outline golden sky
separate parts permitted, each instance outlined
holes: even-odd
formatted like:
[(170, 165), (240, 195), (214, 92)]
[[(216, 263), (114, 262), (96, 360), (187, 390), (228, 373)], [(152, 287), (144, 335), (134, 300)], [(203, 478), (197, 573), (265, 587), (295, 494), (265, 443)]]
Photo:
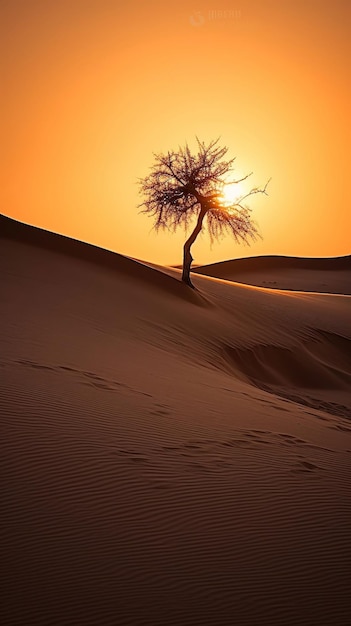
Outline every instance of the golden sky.
[(1, 7), (1, 55), (5, 97), (3, 103), (1, 211), (10, 217), (135, 257), (165, 264), (181, 263), (184, 234), (153, 233), (151, 218), (139, 214), (136, 179), (147, 174), (155, 153), (178, 147), (188, 141), (192, 146), (196, 135), (206, 142), (221, 136), (220, 143), (229, 146), (229, 156), (235, 156), (239, 175), (253, 171), (252, 184), (264, 184), (270, 176), (269, 197), (258, 195), (249, 202), (264, 239), (248, 247), (238, 245), (228, 237), (211, 247), (207, 234), (201, 235), (192, 250), (195, 262), (204, 263), (253, 254), (281, 254), (307, 256), (349, 255), (351, 222), (350, 205), (350, 45), (351, 3), (346, 0), (227, 0), (165, 2), (161, 0), (132, 2), (113, 0), (3, 0)]

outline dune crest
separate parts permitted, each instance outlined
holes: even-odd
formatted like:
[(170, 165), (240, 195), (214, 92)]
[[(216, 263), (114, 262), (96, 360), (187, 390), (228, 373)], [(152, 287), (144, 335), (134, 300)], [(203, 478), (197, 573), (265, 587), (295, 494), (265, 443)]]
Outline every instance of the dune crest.
[(204, 304), (203, 299), (197, 294), (185, 288), (183, 284), (164, 273), (158, 271), (142, 262), (99, 247), (58, 234), (18, 222), (0, 214), (0, 233), (2, 238), (34, 246), (39, 249), (46, 250), (103, 267), (114, 272), (122, 273), (131, 278), (139, 280), (166, 291), (173, 296), (182, 298), (200, 306)]
[(311, 258), (276, 256), (263, 256), (235, 259), (194, 268), (194, 272), (200, 274), (237, 282), (275, 289), (281, 289), (297, 291), (304, 291), (326, 293), (351, 294), (351, 255), (342, 257), (318, 258)]

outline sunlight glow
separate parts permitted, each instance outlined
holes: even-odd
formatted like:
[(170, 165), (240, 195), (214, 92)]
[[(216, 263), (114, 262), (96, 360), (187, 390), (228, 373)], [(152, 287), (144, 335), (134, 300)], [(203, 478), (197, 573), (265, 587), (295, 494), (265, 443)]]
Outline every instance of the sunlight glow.
[(247, 191), (244, 187), (244, 182), (240, 182), (235, 184), (226, 184), (223, 189), (222, 193), (223, 199), (223, 204), (226, 206), (230, 206), (236, 203)]

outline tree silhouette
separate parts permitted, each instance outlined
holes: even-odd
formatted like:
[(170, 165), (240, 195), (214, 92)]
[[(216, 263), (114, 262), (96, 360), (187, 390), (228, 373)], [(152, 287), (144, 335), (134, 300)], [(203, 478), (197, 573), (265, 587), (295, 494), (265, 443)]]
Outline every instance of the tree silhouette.
[(249, 239), (256, 239), (258, 232), (255, 224), (251, 218), (251, 210), (243, 203), (249, 196), (259, 193), (267, 194), (266, 190), (268, 183), (262, 188), (255, 187), (239, 197), (229, 206), (225, 203), (223, 193), (224, 185), (237, 184), (247, 179), (252, 173), (237, 180), (228, 180), (224, 177), (233, 170), (234, 157), (228, 161), (224, 158), (229, 148), (218, 146), (219, 139), (213, 140), (207, 145), (196, 137), (198, 150), (196, 155), (192, 153), (186, 143), (184, 148), (162, 154), (154, 154), (155, 161), (150, 174), (143, 179), (139, 179), (139, 192), (145, 200), (137, 206), (143, 207), (142, 212), (155, 218), (154, 229), (174, 229), (182, 225), (187, 229), (193, 217), (197, 216), (196, 226), (184, 244), (182, 281), (194, 289), (190, 276), (190, 272), (192, 260), (191, 247), (203, 227), (205, 215), (207, 219), (207, 225), (211, 241), (217, 240), (226, 233), (230, 233), (237, 242), (249, 243)]

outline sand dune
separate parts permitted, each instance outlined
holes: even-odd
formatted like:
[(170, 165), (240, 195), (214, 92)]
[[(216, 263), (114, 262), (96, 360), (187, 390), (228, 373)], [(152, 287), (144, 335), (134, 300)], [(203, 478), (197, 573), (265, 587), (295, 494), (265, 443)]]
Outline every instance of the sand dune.
[(347, 625), (351, 618), (348, 578), (350, 560), (351, 362), (350, 296), (281, 291), (236, 284), (199, 275), (194, 276), (195, 293), (179, 282), (179, 270), (149, 265), (0, 217), (2, 288), (0, 412), (2, 429), (4, 555), (2, 559), (3, 623), (10, 625), (205, 625)]
[(194, 269), (196, 273), (232, 281), (269, 288), (328, 293), (351, 294), (351, 256), (328, 258), (307, 258), (276, 256), (258, 256), (227, 261), (203, 266), (199, 266)]

